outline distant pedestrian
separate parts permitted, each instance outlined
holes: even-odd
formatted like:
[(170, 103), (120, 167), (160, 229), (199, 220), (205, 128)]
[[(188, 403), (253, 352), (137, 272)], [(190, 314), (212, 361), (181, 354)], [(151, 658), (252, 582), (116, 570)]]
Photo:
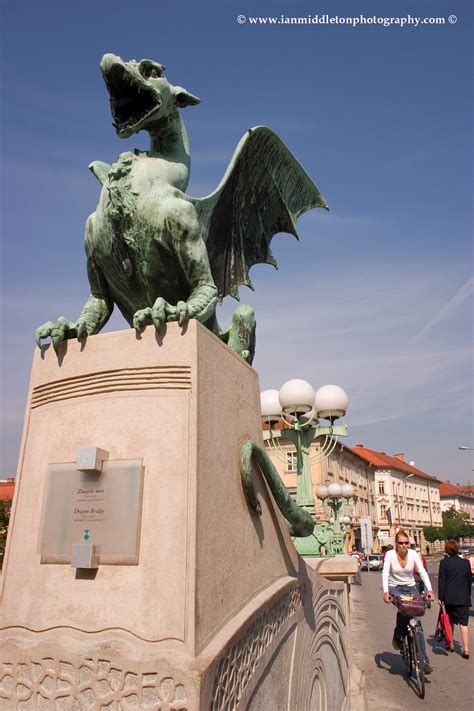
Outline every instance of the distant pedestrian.
[(383, 559), (382, 557), (383, 562), (385, 561), (385, 557), (388, 551), (394, 549), (394, 546), (392, 544), (388, 544), (383, 554)]
[(430, 547), (427, 543), (426, 548), (426, 555), (429, 556), (430, 554)]
[(361, 573), (362, 559), (363, 557), (361, 553), (357, 550), (357, 546), (354, 544), (351, 551), (350, 556), (356, 559), (358, 567), (356, 573), (354, 577), (354, 583), (362, 586), (362, 578)]
[[(462, 658), (469, 659), (468, 621), (469, 617), (469, 608), (471, 604), (471, 596), (472, 574), (470, 562), (459, 557), (459, 542), (449, 539), (445, 544), (446, 557), (439, 564), (438, 595), (440, 602), (443, 602), (450, 619), (451, 629), (454, 637), (454, 625), (459, 623), (462, 641)], [(454, 652), (454, 642), (448, 648)]]

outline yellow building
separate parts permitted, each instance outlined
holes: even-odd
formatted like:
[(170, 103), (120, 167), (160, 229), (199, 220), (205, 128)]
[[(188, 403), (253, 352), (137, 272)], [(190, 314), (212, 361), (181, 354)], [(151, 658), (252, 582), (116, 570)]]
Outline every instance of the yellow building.
[[(403, 454), (391, 455), (369, 449), (360, 444), (350, 448), (338, 443), (333, 452), (325, 460), (317, 461), (320, 443), (316, 440), (309, 451), (314, 461), (312, 465), (312, 484), (318, 522), (329, 521), (332, 514), (328, 506), (316, 498), (315, 490), (318, 485), (334, 483), (342, 484), (349, 483), (355, 488), (352, 503), (342, 506), (341, 515), (351, 517), (351, 523), (345, 526), (344, 548), (348, 553), (354, 543), (360, 551), (362, 547), (361, 517), (370, 517), (373, 538), (372, 552), (380, 552), (387, 544), (393, 544), (397, 528), (403, 528), (409, 536), (411, 543), (416, 546), (425, 546), (422, 530), (425, 525), (442, 526), (438, 479), (405, 462)], [(273, 448), (266, 443), (268, 453), (291, 495), (296, 499), (296, 452), (293, 444), (281, 436), (279, 448)]]

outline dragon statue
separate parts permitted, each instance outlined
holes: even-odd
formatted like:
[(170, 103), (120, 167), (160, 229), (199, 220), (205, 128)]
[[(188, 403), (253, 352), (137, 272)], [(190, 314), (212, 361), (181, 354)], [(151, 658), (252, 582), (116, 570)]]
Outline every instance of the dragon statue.
[(307, 174), (276, 134), (262, 126), (248, 130), (238, 145), (226, 173), (215, 191), (206, 197), (197, 199), (186, 194), (190, 169), (190, 152), (187, 134), (181, 115), (181, 109), (198, 104), (200, 100), (184, 89), (170, 84), (164, 75), (165, 66), (149, 59), (125, 61), (113, 54), (105, 54), (99, 65), (109, 93), (111, 110), (118, 137), (127, 138), (143, 129), (149, 133), (151, 141), (149, 151), (134, 150), (122, 153), (113, 165), (97, 160), (88, 166), (103, 186), (96, 211), (87, 220), (84, 238), (91, 295), (75, 323), (64, 317), (45, 323), (36, 330), (36, 342), (50, 337), (56, 350), (64, 339), (75, 337), (80, 339), (99, 332), (107, 322), (116, 304), (128, 323), (139, 331), (152, 324), (158, 329), (166, 322), (178, 321), (180, 325), (195, 317), (251, 364), (255, 348), (255, 317), (251, 306), (239, 305), (235, 311), (228, 331), (220, 330), (215, 313), (217, 303), (229, 294), (238, 300), (240, 284), (252, 288), (248, 270), (257, 263), (277, 264), (270, 248), (271, 239), (277, 232), (288, 232), (297, 237), (295, 222), (302, 213), (314, 207), (328, 208), (326, 202)]

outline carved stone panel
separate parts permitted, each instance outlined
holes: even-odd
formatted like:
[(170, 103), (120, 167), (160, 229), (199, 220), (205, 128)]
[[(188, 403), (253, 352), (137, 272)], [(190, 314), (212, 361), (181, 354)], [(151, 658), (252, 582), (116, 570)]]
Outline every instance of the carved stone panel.
[(169, 676), (163, 676), (155, 671), (148, 673), (137, 673), (115, 665), (104, 659), (87, 659), (84, 663), (75, 665), (67, 661), (45, 658), (27, 663), (3, 664), (0, 668), (0, 711), (36, 711), (41, 708), (47, 711), (95, 711), (102, 709), (109, 711), (127, 711), (135, 709), (154, 711), (191, 711), (184, 685)]

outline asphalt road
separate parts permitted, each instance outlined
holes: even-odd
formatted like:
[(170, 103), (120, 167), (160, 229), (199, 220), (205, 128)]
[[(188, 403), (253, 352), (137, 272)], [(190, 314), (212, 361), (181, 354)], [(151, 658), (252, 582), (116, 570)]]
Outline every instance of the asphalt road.
[[(459, 627), (455, 627), (454, 638), (456, 649), (455, 653), (447, 652), (442, 644), (435, 642), (434, 635), (439, 608), (437, 603), (433, 603), (431, 609), (426, 611), (423, 621), (428, 653), (434, 672), (426, 678), (426, 695), (424, 700), (419, 699), (410, 685), (400, 653), (392, 649), (391, 643), (396, 613), (395, 607), (384, 603), (382, 597), (382, 572), (362, 572), (362, 586), (351, 586), (351, 598), (352, 646), (357, 667), (366, 674), (367, 711), (402, 711), (422, 709), (433, 711), (446, 711), (452, 707), (462, 711), (474, 708), (474, 607), (470, 611), (469, 641), (471, 658), (467, 661), (461, 657), (461, 641)], [(439, 561), (429, 561), (428, 568), (435, 595), (437, 590), (437, 573)]]

